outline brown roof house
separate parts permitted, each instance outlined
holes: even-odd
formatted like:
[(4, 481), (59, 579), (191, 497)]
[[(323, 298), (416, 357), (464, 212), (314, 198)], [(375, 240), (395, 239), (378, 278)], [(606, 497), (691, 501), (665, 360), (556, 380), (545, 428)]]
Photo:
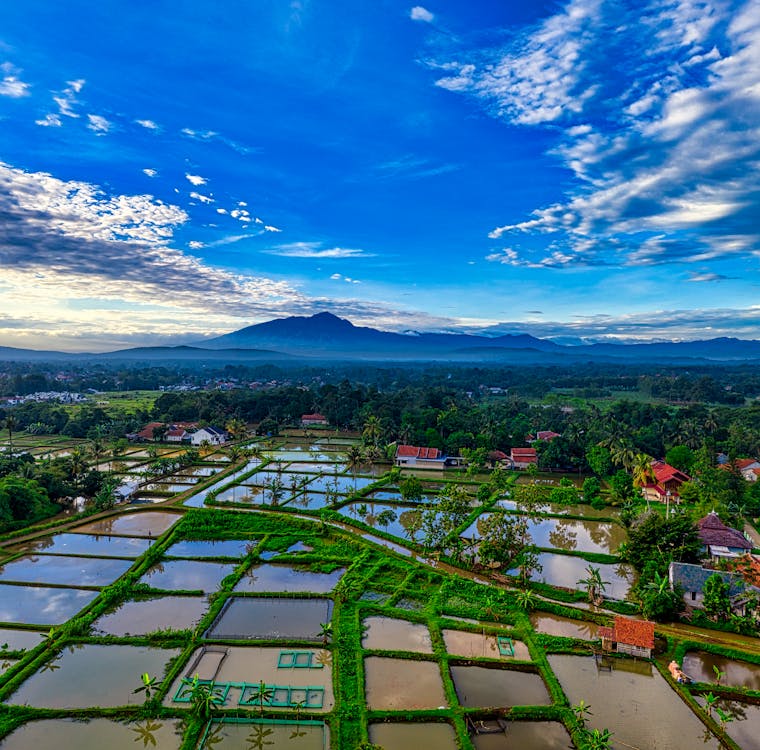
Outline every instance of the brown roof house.
[(531, 465), (537, 465), (537, 454), (535, 448), (513, 448), (512, 447), (510, 457), (513, 469), (524, 469)]
[(699, 538), (703, 545), (703, 549), (712, 559), (731, 557), (736, 557), (752, 550), (752, 544), (741, 531), (730, 527), (723, 523), (715, 511), (711, 511), (708, 515), (697, 522)]
[(650, 658), (654, 645), (654, 623), (646, 620), (635, 620), (616, 615), (613, 627), (600, 627), (598, 632), (602, 640), (602, 645), (605, 650), (611, 650), (637, 657)]

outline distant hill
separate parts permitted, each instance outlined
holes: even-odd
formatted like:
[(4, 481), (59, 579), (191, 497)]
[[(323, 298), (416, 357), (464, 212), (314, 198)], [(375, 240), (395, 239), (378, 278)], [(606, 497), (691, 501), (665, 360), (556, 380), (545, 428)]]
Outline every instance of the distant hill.
[(441, 361), (500, 364), (535, 364), (558, 365), (580, 363), (657, 363), (673, 365), (760, 363), (760, 341), (724, 337), (700, 341), (623, 344), (600, 343), (584, 345), (571, 345), (520, 334), (494, 336), (450, 333), (390, 332), (355, 325), (328, 312), (324, 312), (311, 316), (294, 316), (249, 326), (222, 336), (196, 342), (189, 346), (161, 347), (140, 347), (99, 354), (44, 351), (0, 347), (0, 361), (101, 361), (143, 363), (156, 362), (200, 362), (295, 361), (301, 358), (313, 362), (330, 360), (407, 361)]

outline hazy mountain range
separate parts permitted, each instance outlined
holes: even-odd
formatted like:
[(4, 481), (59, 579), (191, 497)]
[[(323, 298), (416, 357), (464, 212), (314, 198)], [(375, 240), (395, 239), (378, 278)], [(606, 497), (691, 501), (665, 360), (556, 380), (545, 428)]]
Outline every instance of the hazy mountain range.
[(219, 337), (199, 341), (187, 346), (165, 347), (140, 347), (99, 354), (41, 351), (0, 347), (0, 360), (48, 360), (173, 361), (227, 361), (231, 362), (293, 360), (449, 361), (499, 364), (556, 364), (586, 362), (664, 362), (675, 364), (760, 362), (760, 341), (722, 338), (699, 341), (622, 344), (601, 343), (571, 346), (523, 334), (492, 336), (449, 333), (393, 333), (355, 325), (330, 313), (324, 312), (308, 317), (294, 316), (249, 326)]

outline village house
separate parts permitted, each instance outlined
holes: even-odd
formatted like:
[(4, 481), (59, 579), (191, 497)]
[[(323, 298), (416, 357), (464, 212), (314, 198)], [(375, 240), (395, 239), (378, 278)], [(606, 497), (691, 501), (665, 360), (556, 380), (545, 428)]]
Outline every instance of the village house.
[(130, 441), (139, 442), (152, 442), (156, 440), (157, 431), (163, 430), (166, 425), (162, 422), (150, 422), (137, 432), (128, 434), (127, 437)]
[(307, 427), (318, 425), (319, 426), (328, 426), (328, 420), (321, 413), (312, 413), (310, 414), (303, 414), (301, 418), (301, 426), (306, 428)]
[(461, 457), (451, 456), (447, 456), (440, 450), (436, 448), (407, 445), (399, 445), (396, 450), (395, 459), (395, 465), (399, 466), (434, 469), (443, 469), (447, 466), (456, 466), (463, 465), (464, 461)]
[(199, 446), (207, 441), (210, 445), (222, 445), (228, 438), (227, 432), (212, 426), (198, 428), (191, 436), (190, 441), (192, 445)]
[(512, 448), (510, 454), (510, 460), (513, 469), (524, 469), (531, 465), (537, 465), (538, 460), (536, 450), (535, 448)]
[(654, 623), (649, 621), (631, 619), (616, 615), (613, 627), (599, 627), (599, 633), (603, 649), (610, 651), (614, 650), (618, 652), (641, 658), (650, 658), (654, 647)]
[(527, 442), (532, 443), (539, 441), (550, 442), (554, 439), (561, 436), (560, 434), (550, 430), (544, 430), (536, 432), (535, 437), (529, 435)]
[(711, 576), (717, 573), (729, 586), (732, 613), (743, 617), (748, 611), (748, 594), (760, 593), (760, 589), (748, 584), (740, 575), (726, 571), (720, 571), (703, 567), (698, 565), (676, 562), (671, 562), (668, 571), (669, 581), (671, 589), (675, 591), (678, 586), (682, 590), (684, 601), (689, 608), (696, 609), (704, 609), (704, 585)]
[(755, 459), (749, 458), (741, 458), (729, 463), (722, 464), (721, 468), (728, 470), (735, 467), (735, 470), (739, 472), (744, 479), (749, 482), (753, 482), (757, 481), (760, 474), (760, 462)]
[(655, 460), (651, 464), (655, 481), (647, 484), (642, 489), (642, 494), (647, 501), (664, 502), (671, 500), (677, 503), (680, 499), (679, 490), (681, 485), (691, 479), (688, 475), (660, 460)]
[(697, 523), (699, 538), (703, 546), (702, 551), (712, 559), (736, 557), (752, 550), (752, 544), (741, 531), (730, 527), (723, 523), (715, 511), (711, 511), (708, 515), (701, 519)]

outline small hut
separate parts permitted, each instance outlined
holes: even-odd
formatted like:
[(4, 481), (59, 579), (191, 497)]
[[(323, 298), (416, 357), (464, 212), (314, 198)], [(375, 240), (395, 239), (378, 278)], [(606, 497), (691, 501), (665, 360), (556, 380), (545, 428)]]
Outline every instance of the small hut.
[(645, 658), (651, 658), (651, 654), (654, 647), (654, 623), (646, 620), (638, 620), (617, 616), (612, 627), (600, 627), (598, 632), (602, 642), (602, 649), (609, 651), (615, 651), (633, 656)]

